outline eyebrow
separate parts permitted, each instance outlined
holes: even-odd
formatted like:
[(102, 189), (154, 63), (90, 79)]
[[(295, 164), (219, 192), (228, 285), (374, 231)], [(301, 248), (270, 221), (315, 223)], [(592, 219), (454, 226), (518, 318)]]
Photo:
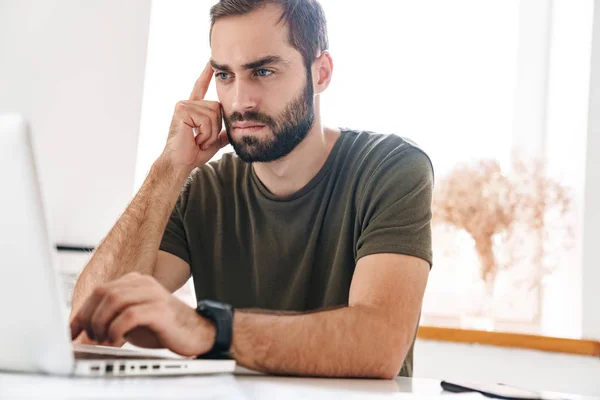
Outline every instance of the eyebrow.
[[(267, 56), (262, 58), (242, 65), (243, 70), (249, 70), (259, 68), (266, 65), (282, 63), (287, 64), (281, 57), (277, 56)], [(231, 67), (225, 64), (219, 64), (211, 59), (210, 62), (211, 66), (215, 69), (227, 72), (232, 72)]]

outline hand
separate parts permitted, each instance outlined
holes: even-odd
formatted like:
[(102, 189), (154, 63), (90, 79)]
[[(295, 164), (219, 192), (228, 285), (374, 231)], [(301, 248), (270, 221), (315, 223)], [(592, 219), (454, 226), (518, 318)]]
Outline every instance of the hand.
[[(73, 339), (73, 343), (79, 344), (92, 345), (97, 345), (100, 343), (98, 343), (94, 340), (90, 339), (87, 334), (86, 331), (82, 331), (77, 338)], [(123, 345), (121, 344), (119, 345), (115, 344), (115, 347), (119, 347)]]
[(130, 273), (117, 280), (98, 286), (72, 319), (70, 327), (73, 340), (85, 331), (88, 337), (100, 344), (106, 342), (110, 345), (122, 343), (126, 340), (139, 347), (160, 348), (167, 348), (176, 353), (186, 356), (194, 356), (208, 352), (214, 344), (216, 333), (214, 325), (209, 321), (199, 316), (195, 310), (174, 296), (153, 277), (136, 273)]
[[(179, 101), (175, 108), (165, 148), (161, 157), (166, 157), (174, 167), (191, 171), (194, 168), (204, 164), (212, 158), (218, 150), (228, 144), (226, 132), (221, 130), (222, 126), (222, 119), (221, 106), (219, 102), (204, 100), (208, 88), (213, 75), (213, 67), (208, 63), (196, 82), (188, 101)], [(193, 136), (195, 131), (197, 135)]]

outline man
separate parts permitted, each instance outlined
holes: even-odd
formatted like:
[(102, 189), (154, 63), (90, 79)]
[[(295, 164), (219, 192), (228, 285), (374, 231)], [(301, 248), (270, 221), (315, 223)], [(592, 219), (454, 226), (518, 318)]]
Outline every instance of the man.
[[(329, 84), (333, 69), (322, 8), (315, 0), (222, 0), (211, 9), (212, 24), (210, 38), (212, 57), (196, 83), (190, 99), (177, 104), (164, 151), (155, 163), (137, 195), (95, 252), (78, 281), (74, 292), (71, 327), (74, 338), (121, 346), (125, 340), (143, 347), (165, 347), (186, 356), (230, 354), (242, 366), (268, 373), (323, 376), (391, 378), (412, 373), (412, 349), (431, 261), (431, 203), (433, 179), (432, 165), (424, 153), (399, 137), (323, 127), (318, 99)], [(201, 300), (198, 309), (191, 308), (172, 295), (192, 274), (197, 298)], [(206, 163), (226, 144), (231, 142), (236, 154), (225, 154), (220, 161)], [(214, 75), (219, 102), (203, 100)]]

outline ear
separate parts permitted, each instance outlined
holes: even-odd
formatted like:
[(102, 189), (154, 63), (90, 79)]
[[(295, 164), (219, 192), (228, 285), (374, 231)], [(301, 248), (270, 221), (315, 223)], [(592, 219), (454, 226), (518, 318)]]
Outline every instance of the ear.
[(333, 69), (333, 61), (329, 51), (323, 51), (315, 60), (312, 65), (312, 71), (314, 90), (314, 94), (319, 94), (323, 92), (329, 85), (331, 80)]

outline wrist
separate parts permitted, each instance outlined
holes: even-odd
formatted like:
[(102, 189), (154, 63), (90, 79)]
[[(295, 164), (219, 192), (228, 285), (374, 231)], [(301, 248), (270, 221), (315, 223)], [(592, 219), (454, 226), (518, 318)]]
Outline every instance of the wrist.
[(196, 314), (198, 321), (198, 328), (195, 337), (199, 339), (194, 353), (198, 356), (209, 352), (212, 348), (216, 340), (216, 327), (214, 323), (207, 319), (197, 314)]
[(233, 338), (230, 353), (237, 363), (252, 370), (260, 371), (266, 373), (273, 370), (267, 365), (271, 352), (271, 347), (273, 344), (270, 333), (271, 328), (275, 328), (276, 323), (272, 316), (257, 314), (242, 310), (235, 312), (233, 320)]
[(163, 152), (157, 159), (152, 166), (151, 171), (155, 171), (160, 176), (165, 176), (169, 179), (173, 179), (179, 186), (183, 184), (190, 174), (193, 169), (192, 167), (185, 166), (173, 163), (171, 159)]

